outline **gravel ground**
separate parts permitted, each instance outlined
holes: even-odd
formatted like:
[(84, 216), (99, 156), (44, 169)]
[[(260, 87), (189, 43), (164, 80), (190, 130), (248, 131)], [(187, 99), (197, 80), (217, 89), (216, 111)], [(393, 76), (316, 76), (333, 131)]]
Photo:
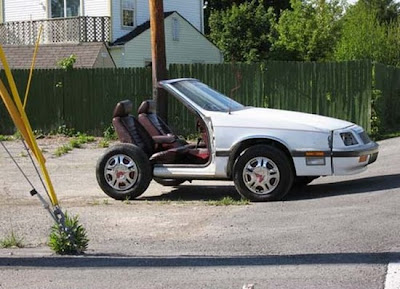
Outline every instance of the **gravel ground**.
[[(24, 238), (26, 249), (0, 249), (0, 288), (53, 288), (58, 285), (64, 288), (186, 288), (242, 288), (243, 284), (256, 283), (255, 288), (348, 288), (355, 289), (384, 288), (387, 263), (400, 260), (399, 234), (400, 170), (399, 137), (381, 142), (379, 159), (366, 172), (353, 176), (320, 178), (304, 189), (294, 189), (285, 201), (222, 207), (208, 205), (208, 200), (218, 200), (226, 196), (237, 197), (233, 184), (229, 182), (195, 182), (174, 188), (163, 187), (155, 183), (137, 200), (129, 202), (117, 202), (106, 196), (98, 187), (95, 177), (95, 163), (104, 150), (97, 147), (96, 143), (77, 149), (61, 157), (55, 157), (53, 153), (57, 147), (65, 143), (65, 138), (40, 140), (61, 206), (64, 210), (80, 216), (81, 222), (87, 229), (90, 240), (88, 252), (84, 257), (55, 257), (46, 244), (52, 221), (36, 198), (29, 197), (30, 188), (4, 151), (0, 150), (0, 240), (12, 231)], [(34, 172), (20, 142), (7, 142), (6, 144), (30, 176), (34, 177)], [(35, 179), (35, 187), (41, 184)]]

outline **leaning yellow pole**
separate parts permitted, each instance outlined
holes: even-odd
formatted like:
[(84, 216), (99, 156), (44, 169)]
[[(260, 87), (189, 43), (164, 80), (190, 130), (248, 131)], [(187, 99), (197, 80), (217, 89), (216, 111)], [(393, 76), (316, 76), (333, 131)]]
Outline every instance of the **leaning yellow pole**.
[(14, 108), (13, 110), (11, 103), (14, 103), (9, 96), (7, 91), (3, 85), (1, 85), (1, 96), (7, 107), (11, 109), (10, 114), (13, 120), (17, 118), (17, 123), (15, 123), (18, 129), (21, 127), (24, 127), (20, 131), (28, 145), (32, 151), (38, 162), (46, 184), (51, 202), (53, 206), (58, 205), (58, 200), (56, 195), (49, 175), (47, 169), (45, 165), (45, 160), (43, 155), (37, 144), (36, 140), (33, 134), (29, 121), (25, 112), (18, 93), (15, 82), (10, 69), (7, 62), (5, 54), (1, 45), (0, 46), (0, 59), (3, 65), (10, 89), (15, 102), (15, 106), (18, 111), (17, 113)]
[(40, 41), (41, 33), (42, 35), (43, 26), (41, 25), (39, 30), (38, 37), (36, 42), (33, 56), (30, 71), (28, 81), (25, 93), (24, 101), (23, 105), (23, 109), (25, 110), (27, 102), (32, 77), (33, 71), (35, 65), (37, 53)]

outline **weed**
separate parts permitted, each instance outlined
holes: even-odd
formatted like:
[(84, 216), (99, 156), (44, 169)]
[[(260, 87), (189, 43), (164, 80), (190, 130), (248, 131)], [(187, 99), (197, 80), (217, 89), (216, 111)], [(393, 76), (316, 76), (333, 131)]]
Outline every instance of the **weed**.
[(103, 205), (109, 205), (109, 200), (108, 199), (104, 199), (103, 201)]
[(72, 148), (81, 148), (81, 142), (77, 139), (71, 139), (69, 142), (69, 146)]
[(19, 155), (21, 157), (28, 157), (28, 155), (26, 151), (21, 151)]
[(131, 202), (128, 196), (123, 202), (124, 204), (129, 205), (131, 204)]
[(0, 241), (0, 247), (3, 248), (13, 248), (11, 247), (23, 248), (24, 246), (23, 242), (23, 238), (18, 237), (14, 232), (13, 229), (10, 234)]
[(244, 199), (236, 200), (231, 197), (227, 196), (219, 200), (213, 201), (208, 201), (207, 204), (211, 206), (229, 206), (233, 205), (237, 206), (242, 205), (249, 205), (250, 203), (250, 201), (246, 199)]
[(113, 126), (111, 125), (109, 126), (105, 129), (103, 133), (104, 139), (108, 141), (113, 140), (117, 140), (118, 138)]
[(61, 125), (56, 129), (51, 131), (50, 134), (53, 135), (63, 135), (69, 137), (75, 136), (76, 134), (75, 129), (71, 128), (69, 128), (64, 124), (65, 125)]
[(69, 229), (65, 230), (57, 224), (54, 224), (51, 229), (49, 240), (49, 244), (50, 248), (58, 254), (64, 255), (77, 254), (82, 254), (87, 248), (89, 240), (87, 236), (85, 228), (79, 225), (79, 221), (78, 216), (69, 216), (66, 211), (65, 216), (65, 226)]
[(12, 141), (13, 139), (13, 137), (11, 136), (4, 135), (0, 135), (0, 141)]
[(65, 70), (69, 70), (73, 69), (73, 67), (76, 61), (77, 57), (76, 55), (72, 54), (71, 55), (62, 59), (57, 62), (57, 66)]
[(73, 149), (72, 148), (70, 145), (62, 145), (62, 146), (57, 148), (54, 154), (58, 157), (62, 156), (62, 155), (66, 154)]
[(109, 141), (105, 139), (102, 139), (99, 143), (98, 147), (99, 146), (101, 148), (108, 148), (109, 146)]
[(17, 131), (13, 134), (12, 138), (15, 140), (21, 140), (22, 138), (22, 134), (18, 131)]

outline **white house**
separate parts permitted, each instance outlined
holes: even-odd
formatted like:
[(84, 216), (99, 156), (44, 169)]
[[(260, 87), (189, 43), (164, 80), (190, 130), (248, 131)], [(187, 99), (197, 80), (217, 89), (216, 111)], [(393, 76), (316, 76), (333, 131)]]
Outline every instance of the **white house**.
[[(43, 26), (43, 34), (40, 41), (44, 44), (54, 44), (98, 42), (104, 42), (107, 46), (111, 44), (111, 54), (115, 57), (114, 61), (117, 66), (144, 66), (148, 60), (150, 48), (150, 33), (146, 31), (124, 43), (116, 41), (135, 33), (149, 21), (149, 7), (148, 0), (0, 0), (0, 42), (4, 45), (33, 45), (38, 34), (39, 26)], [(204, 0), (164, 0), (164, 11), (177, 11), (165, 18), (166, 41), (168, 63), (190, 63), (194, 62), (219, 63), (222, 59), (220, 51), (202, 35), (204, 30), (203, 15)], [(186, 52), (192, 50), (192, 55)]]

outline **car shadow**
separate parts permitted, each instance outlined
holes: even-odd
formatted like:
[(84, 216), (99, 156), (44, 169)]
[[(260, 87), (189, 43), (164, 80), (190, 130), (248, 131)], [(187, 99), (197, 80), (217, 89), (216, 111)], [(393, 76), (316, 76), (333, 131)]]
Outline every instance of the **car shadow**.
[(241, 196), (237, 192), (233, 185), (212, 186), (202, 185), (198, 186), (188, 185), (183, 184), (177, 187), (171, 187), (171, 191), (162, 194), (157, 196), (144, 196), (136, 200), (157, 201), (167, 201), (165, 200), (174, 201), (213, 201), (220, 200), (225, 197), (230, 197), (235, 200), (240, 200)]
[[(383, 175), (350, 180), (319, 184), (311, 184), (307, 186), (301, 187), (294, 186), (283, 201), (293, 201), (331, 197), (341, 195), (345, 195), (367, 193), (392, 189), (400, 188), (400, 174), (394, 174), (390, 175)], [(196, 186), (183, 184), (177, 187), (171, 187), (171, 191), (162, 194), (157, 196), (143, 196), (137, 199), (137, 201), (143, 200), (148, 201), (213, 201), (220, 200), (225, 197), (230, 197), (235, 200), (240, 200), (241, 198), (233, 185), (213, 186), (201, 185)]]
[(319, 184), (312, 184), (302, 187), (293, 187), (286, 197), (285, 201), (291, 201), (311, 199), (331, 197), (341, 195), (345, 195), (365, 193), (375, 192), (393, 189), (400, 188), (400, 174), (392, 174), (390, 175), (385, 175), (369, 177), (351, 180), (327, 183)]

